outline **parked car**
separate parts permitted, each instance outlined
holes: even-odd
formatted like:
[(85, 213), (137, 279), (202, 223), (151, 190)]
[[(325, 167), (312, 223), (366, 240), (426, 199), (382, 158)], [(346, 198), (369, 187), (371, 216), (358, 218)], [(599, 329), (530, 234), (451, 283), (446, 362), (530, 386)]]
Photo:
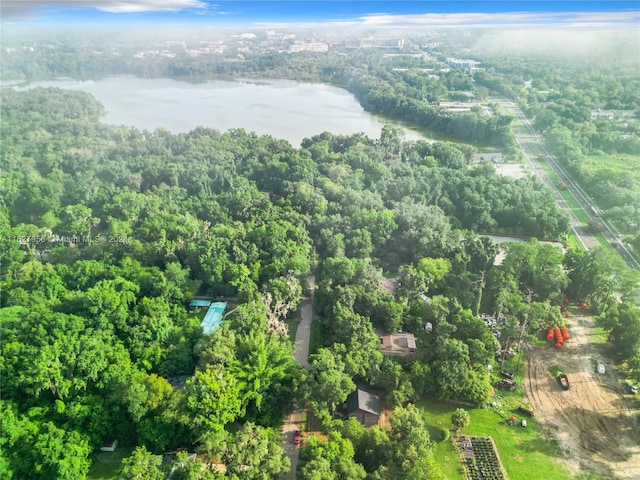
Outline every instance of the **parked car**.
[(298, 430), (296, 430), (294, 434), (293, 443), (293, 444), (298, 445), (300, 442), (300, 431)]

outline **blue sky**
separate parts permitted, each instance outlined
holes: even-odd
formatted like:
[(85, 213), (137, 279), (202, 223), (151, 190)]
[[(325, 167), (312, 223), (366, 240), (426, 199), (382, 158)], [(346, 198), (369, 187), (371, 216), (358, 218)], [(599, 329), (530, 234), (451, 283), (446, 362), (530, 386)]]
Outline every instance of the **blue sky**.
[(311, 25), (327, 24), (331, 26), (356, 27), (430, 26), (437, 27), (460, 25), (541, 25), (555, 24), (578, 25), (640, 25), (640, 0), (614, 1), (357, 1), (326, 0), (322, 1), (226, 1), (204, 0), (2, 0), (1, 9), (3, 23), (38, 25), (63, 25), (70, 26), (134, 24), (158, 25), (171, 24), (260, 26)]

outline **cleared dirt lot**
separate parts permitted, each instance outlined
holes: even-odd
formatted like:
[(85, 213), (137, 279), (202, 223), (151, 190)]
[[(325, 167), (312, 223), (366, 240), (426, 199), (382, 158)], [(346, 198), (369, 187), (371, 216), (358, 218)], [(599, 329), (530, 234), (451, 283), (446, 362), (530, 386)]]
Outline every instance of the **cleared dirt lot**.
[[(525, 382), (525, 393), (541, 423), (551, 428), (559, 442), (561, 449), (567, 452), (566, 462), (577, 472), (585, 469), (593, 471), (605, 478), (626, 479), (640, 479), (640, 438), (634, 416), (640, 412), (630, 409), (631, 402), (623, 395), (620, 381), (610, 367), (605, 375), (595, 373), (594, 361), (600, 358), (595, 348), (589, 344), (588, 337), (596, 332), (590, 317), (574, 317), (568, 323), (571, 338), (561, 349), (532, 347), (529, 351)], [(548, 369), (554, 365), (567, 373), (571, 386), (570, 391), (563, 391)]]

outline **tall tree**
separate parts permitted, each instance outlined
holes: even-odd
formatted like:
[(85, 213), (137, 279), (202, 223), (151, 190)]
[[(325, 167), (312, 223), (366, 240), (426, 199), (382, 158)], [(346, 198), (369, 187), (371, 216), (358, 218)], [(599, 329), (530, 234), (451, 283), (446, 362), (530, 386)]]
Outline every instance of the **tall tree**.
[(619, 294), (624, 301), (632, 301), (637, 294), (639, 287), (639, 277), (637, 273), (629, 269), (615, 252), (602, 248), (596, 248), (588, 251), (573, 249), (568, 252), (564, 260), (564, 265), (567, 270), (571, 282), (569, 286), (570, 294), (586, 301), (597, 313), (603, 313), (615, 301), (613, 297)]
[(433, 446), (431, 442), (427, 426), (420, 410), (414, 404), (408, 404), (405, 408), (396, 407), (390, 421), (391, 429), (390, 436), (393, 452), (392, 462), (389, 466), (389, 472), (393, 478), (412, 480), (424, 479), (439, 480), (443, 478), (441, 470), (433, 460), (432, 451)]
[(242, 396), (243, 409), (247, 409), (248, 413), (255, 415), (263, 409), (275, 408), (282, 407), (288, 395), (287, 391), (290, 386), (291, 372), (294, 366), (292, 349), (288, 339), (284, 339), (279, 335), (273, 335), (260, 331), (254, 331), (243, 337), (238, 336), (236, 346), (236, 359), (231, 362), (228, 367), (229, 372), (238, 383)]
[(351, 378), (345, 371), (345, 365), (338, 355), (334, 354), (330, 349), (320, 348), (317, 353), (312, 356), (311, 362), (315, 369), (311, 370), (309, 389), (314, 393), (310, 396), (313, 409), (316, 414), (323, 412), (325, 416), (334, 411), (337, 406), (345, 401), (348, 395), (355, 390), (355, 385)]
[(451, 417), (451, 421), (454, 426), (458, 430), (467, 427), (470, 423), (470, 418), (469, 413), (465, 410), (461, 408), (457, 408)]
[(204, 371), (197, 371), (194, 378), (188, 381), (186, 389), (187, 395), (186, 404), (193, 416), (193, 424), (201, 431), (211, 430), (216, 431), (222, 430), (226, 424), (231, 422), (243, 414), (242, 397), (242, 387), (238, 380), (225, 367), (215, 364)]
[(86, 437), (75, 431), (67, 431), (59, 428), (51, 422), (42, 421), (37, 411), (31, 413), (31, 417), (19, 415), (15, 406), (1, 402), (0, 407), (2, 416), (3, 432), (1, 443), (3, 460), (0, 467), (5, 470), (6, 478), (23, 479), (21, 478), (46, 479), (55, 478), (65, 480), (84, 478), (89, 470), (91, 449)]
[(349, 439), (343, 438), (339, 432), (335, 431), (329, 433), (327, 441), (321, 441), (314, 437), (309, 438), (306, 445), (301, 451), (301, 455), (307, 462), (299, 471), (300, 477), (304, 480), (308, 480), (319, 478), (317, 473), (322, 472), (327, 474), (329, 478), (334, 478), (337, 480), (354, 480), (363, 479), (367, 476), (363, 466), (354, 462), (354, 449), (353, 445)]
[(123, 460), (121, 469), (118, 475), (118, 480), (163, 480), (167, 475), (161, 470), (162, 456), (158, 455), (154, 455), (148, 451), (144, 446), (140, 447), (136, 447), (131, 455)]
[(270, 480), (290, 470), (290, 461), (281, 445), (281, 434), (270, 428), (265, 428), (249, 422), (234, 434), (227, 432), (206, 432), (201, 439), (201, 449), (209, 455), (216, 458), (226, 466), (226, 478), (239, 480), (243, 479), (254, 480)]

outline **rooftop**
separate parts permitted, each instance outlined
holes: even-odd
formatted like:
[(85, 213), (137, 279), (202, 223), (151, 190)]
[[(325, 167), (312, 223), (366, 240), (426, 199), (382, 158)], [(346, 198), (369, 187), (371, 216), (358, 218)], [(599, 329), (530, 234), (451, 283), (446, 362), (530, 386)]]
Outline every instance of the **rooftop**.
[(347, 411), (351, 413), (359, 410), (376, 415), (380, 415), (381, 411), (380, 406), (380, 401), (378, 396), (360, 389), (357, 389), (348, 396), (346, 400)]
[(227, 302), (214, 302), (210, 304), (210, 305), (201, 324), (201, 326), (205, 335), (212, 335), (222, 322), (222, 315), (223, 315), (227, 305)]
[(416, 350), (415, 336), (411, 333), (401, 332), (383, 335), (378, 332), (378, 335), (381, 341), (380, 350), (384, 353), (396, 355), (408, 355)]
[(193, 299), (189, 304), (190, 307), (208, 307), (210, 306), (212, 302), (211, 300), (203, 299)]

